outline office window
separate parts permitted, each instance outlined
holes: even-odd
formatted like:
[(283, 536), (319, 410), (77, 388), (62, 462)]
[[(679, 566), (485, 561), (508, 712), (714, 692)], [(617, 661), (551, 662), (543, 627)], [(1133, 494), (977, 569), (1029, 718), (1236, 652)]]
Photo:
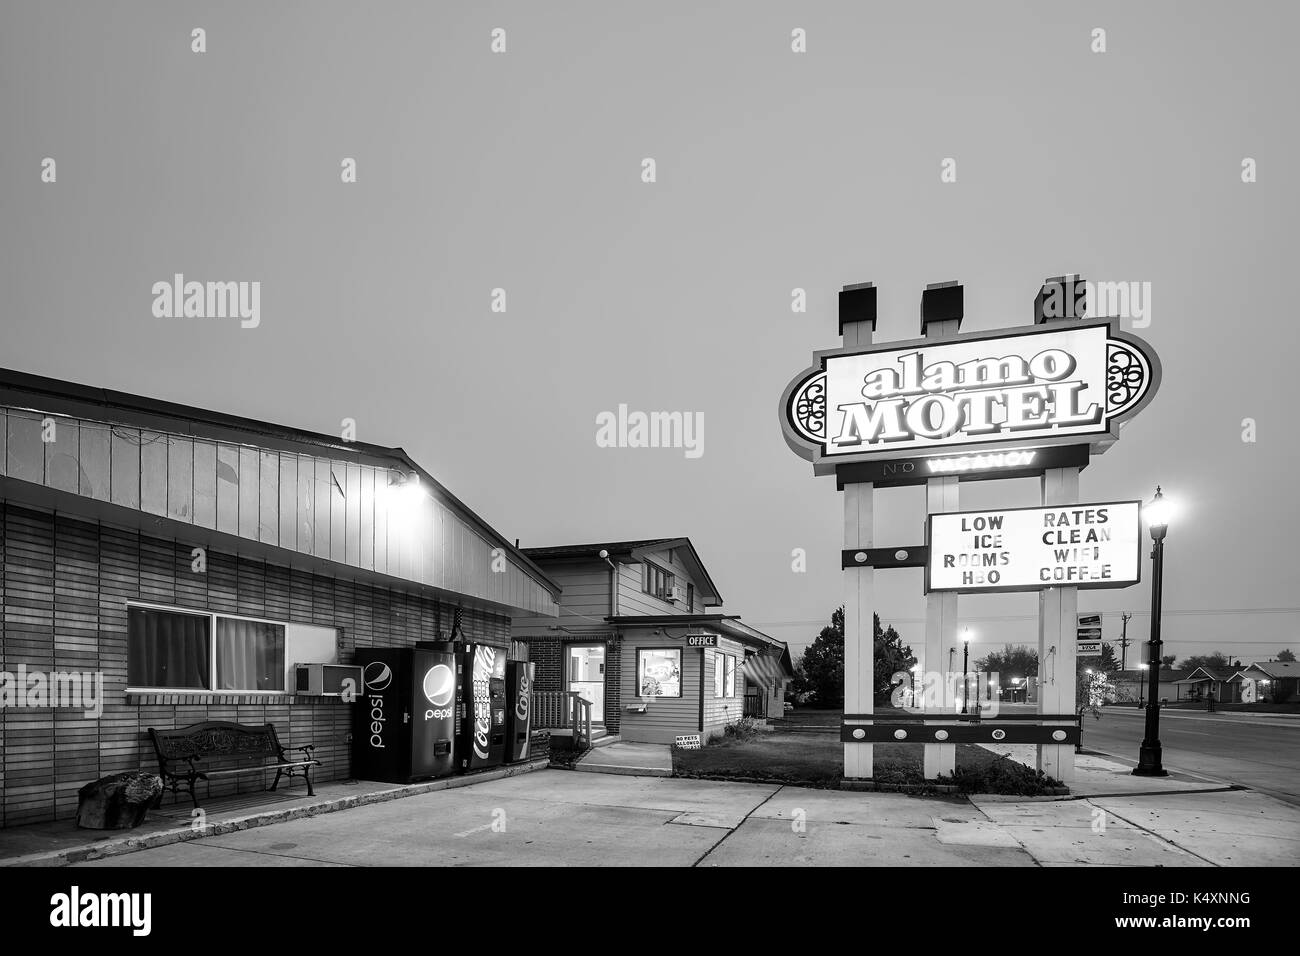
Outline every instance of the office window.
[(724, 663), (725, 655), (718, 653), (714, 653), (714, 697), (719, 698), (724, 696), (725, 685), (724, 672)]
[(245, 692), (284, 692), (286, 688), (286, 625), (209, 613), (132, 606), (128, 608), (128, 686), (132, 688)]
[(725, 671), (724, 675), (725, 683), (725, 691), (724, 696), (730, 698), (735, 696), (736, 657), (728, 654), (725, 658)]
[(645, 562), (643, 579), (645, 592), (664, 600), (671, 600), (674, 580), (673, 574), (650, 562)]
[(642, 648), (637, 650), (637, 673), (638, 695), (643, 698), (678, 698), (682, 697), (681, 684), (681, 650), (676, 648), (668, 649), (650, 649)]

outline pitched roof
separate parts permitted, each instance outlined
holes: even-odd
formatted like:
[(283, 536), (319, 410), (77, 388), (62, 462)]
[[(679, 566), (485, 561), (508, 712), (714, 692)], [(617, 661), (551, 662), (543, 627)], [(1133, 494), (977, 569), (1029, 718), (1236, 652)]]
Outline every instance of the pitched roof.
[(1214, 667), (1202, 665), (1191, 670), (1186, 677), (1181, 679), (1182, 682), (1199, 682), (1204, 680), (1219, 681), (1228, 681), (1238, 672), (1239, 668), (1227, 667)]
[(1300, 662), (1266, 661), (1264, 662), (1255, 662), (1241, 670), (1245, 671), (1255, 669), (1259, 670), (1269, 677), (1278, 679), (1285, 678), (1300, 677)]
[(596, 557), (601, 550), (607, 550), (612, 555), (629, 553), (633, 551), (665, 544), (680, 539), (674, 538), (660, 538), (635, 541), (613, 542), (600, 542), (588, 544), (581, 544), (541, 547), (527, 547), (520, 549), (531, 558)]
[[(426, 471), (401, 448), (344, 440), (339, 437), (142, 396), (0, 368), (0, 409), (32, 409), (113, 426), (127, 426), (204, 442), (219, 442), (280, 452), (298, 453), (329, 460), (374, 467), (417, 476), (419, 482), (432, 496), (469, 525), (491, 544), (500, 548), (525, 574), (554, 597), (560, 594), (560, 587), (528, 557)], [(79, 494), (87, 506), (97, 504), (83, 487)], [(0, 479), (14, 479), (12, 472), (0, 475)]]
[(597, 559), (602, 551), (607, 551), (611, 559), (638, 560), (646, 553), (651, 551), (682, 548), (686, 551), (685, 562), (688, 566), (693, 566), (695, 582), (700, 592), (702, 603), (707, 606), (717, 606), (723, 604), (723, 599), (690, 539), (683, 536), (615, 542), (601, 542), (582, 544), (522, 548), (522, 553), (535, 562), (542, 562), (577, 559)]

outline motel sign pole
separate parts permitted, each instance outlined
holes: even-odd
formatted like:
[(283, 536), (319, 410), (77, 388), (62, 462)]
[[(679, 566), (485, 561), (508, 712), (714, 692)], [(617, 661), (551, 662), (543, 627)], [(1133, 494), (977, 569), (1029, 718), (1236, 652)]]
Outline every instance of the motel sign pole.
[(1158, 486), (1153, 504), (1148, 509), (1153, 548), (1151, 555), (1153, 563), (1152, 588), (1152, 615), (1149, 662), (1148, 693), (1144, 738), (1140, 746), (1139, 763), (1132, 773), (1141, 776), (1168, 776), (1162, 765), (1162, 746), (1159, 739), (1159, 676), (1161, 648), (1161, 613), (1164, 539), (1167, 532), (1167, 514), (1161, 490)]

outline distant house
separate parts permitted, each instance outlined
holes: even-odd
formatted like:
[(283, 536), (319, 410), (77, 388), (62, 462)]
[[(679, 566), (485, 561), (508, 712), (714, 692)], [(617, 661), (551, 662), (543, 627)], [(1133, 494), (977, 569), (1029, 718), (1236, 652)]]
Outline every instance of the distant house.
[[(1115, 687), (1113, 703), (1134, 703), (1147, 699), (1149, 692), (1148, 687), (1149, 671), (1141, 668), (1116, 671), (1111, 676), (1111, 681)], [(1176, 701), (1186, 698), (1186, 694), (1179, 682), (1188, 676), (1191, 672), (1187, 670), (1161, 669), (1158, 680), (1158, 699), (1165, 701)]]
[(1241, 698), (1241, 682), (1232, 680), (1239, 670), (1239, 665), (1235, 667), (1218, 667), (1202, 666), (1195, 668), (1185, 677), (1176, 682), (1183, 691), (1179, 699), (1204, 700), (1211, 698), (1217, 702), (1239, 702)]
[(1248, 703), (1259, 702), (1280, 703), (1300, 700), (1300, 663), (1279, 661), (1255, 662), (1239, 671), (1229, 680), (1237, 685), (1236, 699)]

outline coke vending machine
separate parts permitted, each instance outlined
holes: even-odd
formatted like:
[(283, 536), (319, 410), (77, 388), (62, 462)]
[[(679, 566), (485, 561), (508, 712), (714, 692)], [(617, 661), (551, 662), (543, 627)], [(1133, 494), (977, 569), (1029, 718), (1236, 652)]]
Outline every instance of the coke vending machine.
[(506, 736), (506, 653), (504, 649), (482, 644), (466, 644), (460, 655), (461, 700), (457, 747), (457, 763), (462, 771), (481, 769), (501, 764), (504, 756)]
[(412, 648), (369, 648), (356, 650), (355, 663), (362, 668), (362, 686), (354, 716), (353, 774), (357, 779), (401, 783), (449, 775), (455, 768), (453, 748), (456, 687), (456, 660), (452, 654)]
[(536, 664), (526, 661), (506, 661), (506, 685), (507, 693), (505, 762), (510, 763), (528, 760), (530, 755), (531, 709), (531, 693)]

